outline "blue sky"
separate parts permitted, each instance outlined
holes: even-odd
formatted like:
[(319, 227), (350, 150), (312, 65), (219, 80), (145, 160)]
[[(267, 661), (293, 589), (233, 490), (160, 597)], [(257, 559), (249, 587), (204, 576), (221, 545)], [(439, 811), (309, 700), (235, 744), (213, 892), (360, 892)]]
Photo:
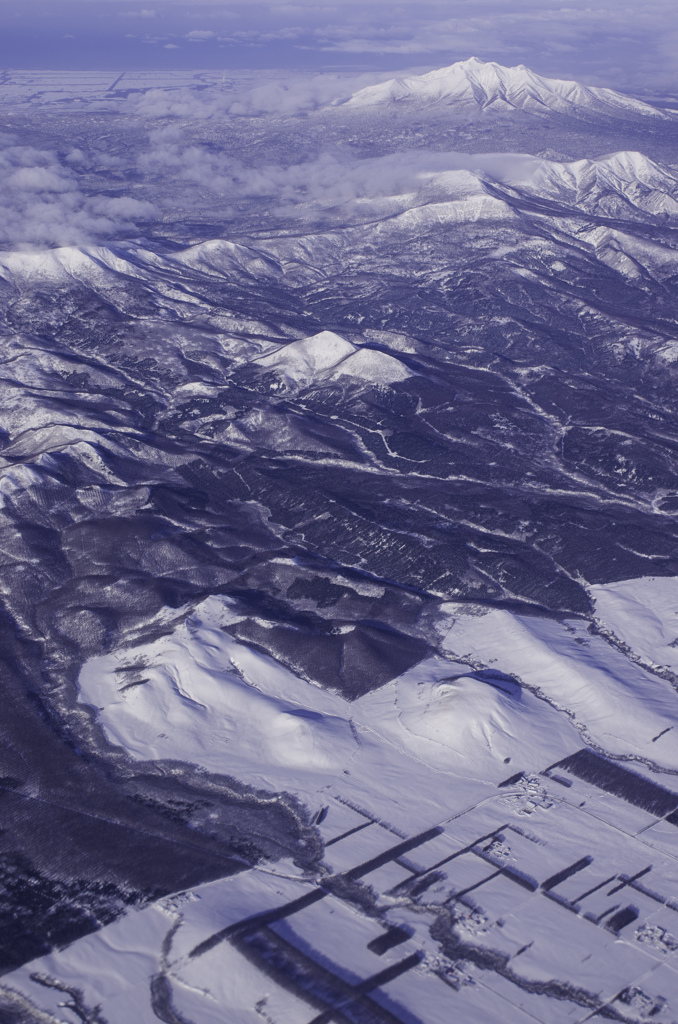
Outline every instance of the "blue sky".
[(640, 94), (675, 95), (678, 91), (678, 34), (675, 0), (648, 0), (643, 5), (615, 0), (465, 0), (402, 2), (387, 0), (332, 0), (328, 3), (297, 0), (183, 2), (172, 0), (4, 0), (0, 6), (0, 66), (5, 68), (140, 69), (201, 68), (396, 69), (440, 66), (473, 55), (507, 64), (526, 63), (539, 73), (571, 77)]

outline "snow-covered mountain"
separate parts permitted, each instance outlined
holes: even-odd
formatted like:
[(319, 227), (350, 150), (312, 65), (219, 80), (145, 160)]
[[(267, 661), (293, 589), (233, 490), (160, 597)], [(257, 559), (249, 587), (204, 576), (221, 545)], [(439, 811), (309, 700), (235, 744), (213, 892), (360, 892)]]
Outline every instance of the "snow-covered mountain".
[[(598, 1014), (628, 1024), (678, 1021), (675, 839), (678, 822), (678, 243), (678, 121), (615, 94), (473, 61), (423, 77), (359, 94), (352, 102), (299, 115), (222, 116), (212, 94), (210, 119), (188, 121), (194, 97), (186, 95), (179, 117), (110, 97), (106, 108), (21, 109), (32, 131), (0, 152), (13, 192), (0, 190), (0, 598), (0, 801), (0, 1021), (119, 1024), (346, 1021), (353, 1024), (578, 1023)], [(133, 236), (112, 214), (126, 207), (145, 216)], [(480, 111), (528, 111), (528, 116), (480, 117)], [(103, 218), (102, 193), (117, 199)]]
[(255, 360), (255, 364), (274, 371), (279, 377), (282, 386), (299, 387), (313, 382), (326, 381), (343, 376), (353, 377), (365, 381), (388, 384), (409, 377), (407, 369), (393, 356), (377, 351), (359, 348), (333, 332), (324, 331), (312, 337), (289, 343)]
[(638, 152), (621, 151), (607, 155), (595, 160), (587, 159), (566, 162), (542, 159), (507, 160), (505, 168), (492, 175), (480, 171), (479, 178), (487, 182), (511, 185), (523, 195), (532, 195), (535, 199), (554, 201), (571, 210), (590, 213), (605, 217), (615, 217), (622, 221), (643, 217), (656, 218), (675, 217), (678, 213), (678, 175), (669, 167), (660, 165)]
[(351, 107), (368, 107), (406, 102), (429, 105), (446, 105), (464, 112), (475, 111), (502, 113), (517, 110), (533, 112), (555, 112), (565, 114), (589, 113), (628, 117), (646, 116), (658, 119), (666, 117), (663, 112), (650, 105), (609, 89), (586, 86), (575, 81), (546, 78), (536, 74), (524, 65), (508, 68), (493, 62), (486, 62), (474, 57), (419, 76), (396, 78), (360, 90), (352, 95), (348, 103)]

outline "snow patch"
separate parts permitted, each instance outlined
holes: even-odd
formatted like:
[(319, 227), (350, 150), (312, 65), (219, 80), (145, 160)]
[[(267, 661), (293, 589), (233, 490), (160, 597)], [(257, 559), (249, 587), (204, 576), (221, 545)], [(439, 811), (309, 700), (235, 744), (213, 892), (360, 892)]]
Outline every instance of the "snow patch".
[(274, 352), (254, 360), (255, 363), (269, 369), (276, 369), (290, 381), (296, 383), (308, 383), (324, 372), (336, 367), (338, 363), (357, 352), (356, 346), (333, 332), (326, 330), (307, 338), (283, 346)]

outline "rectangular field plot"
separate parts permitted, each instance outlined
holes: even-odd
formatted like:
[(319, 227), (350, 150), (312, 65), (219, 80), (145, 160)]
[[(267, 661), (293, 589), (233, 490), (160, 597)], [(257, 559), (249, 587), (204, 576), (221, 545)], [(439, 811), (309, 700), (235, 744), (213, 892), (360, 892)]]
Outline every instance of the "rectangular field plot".
[(419, 872), (427, 871), (461, 850), (462, 846), (458, 839), (448, 831), (444, 831), (421, 846), (409, 852), (400, 859), (403, 863), (413, 868)]
[(413, 876), (412, 872), (396, 861), (392, 861), (378, 868), (365, 877), (365, 881), (377, 892), (383, 894), (388, 893), (392, 890), (411, 880)]
[(376, 824), (371, 825), (339, 840), (325, 849), (325, 862), (336, 874), (356, 867), (383, 853), (396, 846), (401, 840), (390, 832)]
[(550, 900), (540, 897), (525, 902), (515, 913), (507, 915), (504, 926), (505, 934), (521, 947), (526, 947), (516, 960), (515, 969), (528, 981), (547, 982), (555, 978), (567, 979), (568, 984), (580, 987), (608, 999), (631, 981), (640, 977), (657, 962), (635, 944), (631, 945), (619, 941), (613, 933), (599, 927)]
[(503, 919), (506, 915), (513, 912), (517, 913), (519, 908), (528, 900), (539, 900), (539, 895), (528, 891), (523, 887), (517, 884), (504, 874), (498, 874), (491, 878), (481, 887), (474, 891), (471, 895), (475, 903), (484, 913), (491, 922)]
[(455, 989), (434, 975), (426, 975), (419, 969), (386, 985), (375, 997), (375, 1001), (394, 1010), (403, 1024), (419, 1024), (422, 1020), (429, 1024), (450, 1024), (454, 1022), (472, 1022), (476, 1024), (497, 1024), (497, 1022), (510, 1020), (512, 1024), (534, 1024), (535, 1018), (509, 1003), (502, 995), (494, 992), (480, 981)]
[(331, 799), (316, 815), (316, 824), (326, 844), (338, 842), (341, 837), (357, 829), (362, 828), (370, 825), (372, 819), (354, 809), (348, 805), (338, 800)]
[(356, 913), (339, 900), (329, 897), (323, 901), (307, 908), (289, 920), (275, 924), (273, 929), (296, 947), (312, 955), (313, 959), (328, 966), (348, 983), (355, 984), (378, 972), (390, 963), (396, 962), (415, 951), (411, 941), (405, 940), (379, 954), (373, 948), (387, 932), (380, 922)]

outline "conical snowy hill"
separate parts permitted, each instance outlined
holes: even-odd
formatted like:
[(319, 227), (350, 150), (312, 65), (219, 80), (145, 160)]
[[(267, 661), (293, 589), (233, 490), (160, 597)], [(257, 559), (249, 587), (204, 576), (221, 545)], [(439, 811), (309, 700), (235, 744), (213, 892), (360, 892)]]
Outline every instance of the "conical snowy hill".
[(390, 80), (356, 92), (347, 103), (355, 108), (406, 101), (457, 106), (465, 111), (472, 109), (484, 111), (505, 112), (518, 109), (534, 112), (551, 112), (574, 114), (587, 112), (617, 116), (648, 116), (659, 118), (668, 116), (651, 106), (609, 89), (585, 86), (575, 81), (545, 78), (536, 74), (524, 65), (508, 68), (493, 62), (484, 62), (474, 56), (464, 61), (418, 76)]

